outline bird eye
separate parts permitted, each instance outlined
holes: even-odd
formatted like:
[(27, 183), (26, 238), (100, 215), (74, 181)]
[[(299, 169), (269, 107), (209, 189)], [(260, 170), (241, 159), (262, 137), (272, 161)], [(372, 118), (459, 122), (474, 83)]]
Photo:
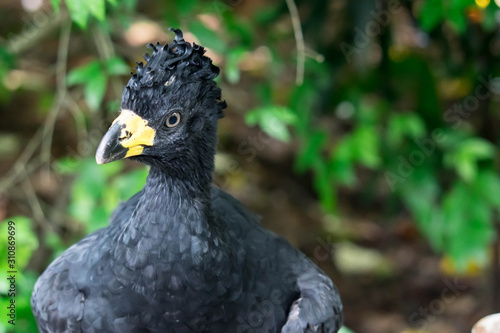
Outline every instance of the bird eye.
[(181, 117), (179, 113), (175, 112), (168, 116), (167, 120), (166, 121), (166, 126), (170, 128), (174, 127), (178, 125), (181, 119)]

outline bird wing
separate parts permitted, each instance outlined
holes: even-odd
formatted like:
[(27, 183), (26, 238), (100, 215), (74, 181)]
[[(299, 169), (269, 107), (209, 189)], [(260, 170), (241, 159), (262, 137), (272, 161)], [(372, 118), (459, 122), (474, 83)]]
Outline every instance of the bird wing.
[(83, 317), (85, 297), (84, 292), (76, 287), (76, 283), (73, 281), (71, 270), (72, 263), (84, 261), (82, 259), (94, 245), (101, 232), (101, 229), (72, 246), (59, 257), (51, 263), (35, 284), (31, 300), (32, 308), (41, 332), (82, 332), (81, 327), (81, 322)]
[[(49, 266), (36, 282), (31, 300), (34, 313), (41, 332), (82, 332), (82, 325), (89, 325), (82, 322), (84, 314), (84, 306), (86, 301), (85, 292), (78, 287), (89, 282), (91, 272), (87, 271), (87, 266), (98, 261), (108, 251), (106, 239), (100, 239), (111, 229), (121, 228), (129, 219), (142, 195), (142, 191), (134, 195), (127, 201), (120, 203), (113, 213), (108, 227), (97, 231), (81, 240), (69, 248)], [(89, 313), (93, 307), (86, 306), (85, 319), (100, 318), (100, 313), (95, 314)], [(99, 323), (92, 323), (98, 326)]]
[(300, 293), (300, 297), (294, 301), (290, 309), (287, 321), (282, 330), (283, 333), (307, 332), (308, 333), (317, 332), (332, 333), (336, 332), (341, 328), (343, 321), (342, 309), (343, 308), (339, 294), (337, 289), (329, 277), (328, 277), (315, 265), (307, 258), (303, 258), (303, 262), (298, 267), (303, 266), (300, 273), (298, 272), (297, 282)]
[(227, 193), (215, 187), (212, 191), (212, 204), (215, 212), (226, 221), (229, 234), (233, 237), (239, 238), (241, 244), (247, 252), (247, 266), (252, 266), (253, 271), (259, 270), (260, 277), (256, 280), (264, 282), (263, 267), (267, 267), (276, 273), (269, 275), (268, 287), (272, 288), (272, 281), (278, 281), (275, 276), (289, 271), (294, 278), (293, 285), (289, 289), (290, 295), (294, 295), (290, 307), (286, 309), (287, 315), (286, 322), (282, 329), (282, 333), (313, 332), (321, 332), (330, 333), (337, 332), (342, 325), (343, 320), (342, 313), (342, 303), (337, 289), (329, 277), (301, 252), (293, 247), (288, 241), (272, 232), (263, 228), (259, 222), (258, 218), (236, 199)]

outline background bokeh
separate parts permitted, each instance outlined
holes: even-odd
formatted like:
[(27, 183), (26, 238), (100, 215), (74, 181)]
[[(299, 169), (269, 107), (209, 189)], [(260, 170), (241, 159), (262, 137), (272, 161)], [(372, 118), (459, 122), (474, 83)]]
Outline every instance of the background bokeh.
[(7, 220), (16, 222), (17, 260), (17, 322), (14, 332), (37, 332), (28, 302), (35, 279), (60, 252), (93, 230), (107, 226), (107, 218), (118, 204), (142, 188), (148, 169), (127, 160), (99, 166), (94, 161), (95, 148), (119, 109), (120, 95), (132, 69), (146, 51), (147, 42), (169, 43), (173, 36), (166, 28), (182, 27), (186, 40), (204, 45), (222, 73), (218, 80), (229, 106), (219, 126), (219, 143), (214, 182), (261, 216), (264, 225), (287, 238), (326, 271), (338, 285), (345, 306), (345, 325), (357, 333), (418, 332), (468, 332), (480, 317), (500, 310), (499, 217), (500, 197), (499, 156), (500, 120), (500, 1), (480, 0), (355, 0), (251, 0), (139, 1), (135, 0), (0, 0), (0, 222), (0, 333), (12, 331), (4, 313), (9, 300), (7, 279)]

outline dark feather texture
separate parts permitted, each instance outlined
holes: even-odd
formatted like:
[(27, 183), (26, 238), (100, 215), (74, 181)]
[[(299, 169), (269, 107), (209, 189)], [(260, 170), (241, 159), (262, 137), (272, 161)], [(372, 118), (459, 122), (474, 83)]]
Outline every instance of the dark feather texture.
[[(49, 266), (36, 283), (32, 298), (32, 307), (41, 332), (198, 332), (337, 332), (342, 323), (342, 305), (337, 291), (331, 280), (304, 255), (282, 238), (264, 229), (254, 215), (227, 193), (211, 185), (215, 151), (217, 122), (226, 103), (220, 101), (220, 88), (213, 82), (219, 71), (204, 54), (203, 48), (183, 41), (181, 30), (174, 30), (177, 36), (171, 45), (150, 45), (154, 53), (145, 57), (147, 64), (140, 64), (124, 91), (122, 109), (132, 110), (155, 129), (154, 144), (133, 158), (151, 166), (150, 173), (142, 191), (117, 207), (110, 220), (110, 225), (88, 236), (67, 250)], [(172, 129), (165, 126), (165, 119), (174, 112), (180, 114), (181, 122)]]

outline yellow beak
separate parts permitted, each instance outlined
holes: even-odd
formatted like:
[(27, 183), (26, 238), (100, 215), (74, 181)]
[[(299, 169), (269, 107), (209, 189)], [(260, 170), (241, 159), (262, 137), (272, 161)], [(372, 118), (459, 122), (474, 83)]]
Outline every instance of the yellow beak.
[(154, 129), (148, 126), (148, 122), (130, 110), (122, 110), (120, 116), (115, 119), (111, 126), (102, 139), (97, 149), (96, 156), (96, 160), (98, 164), (102, 164), (107, 163), (128, 157), (142, 155), (145, 146), (153, 146), (155, 135)]

